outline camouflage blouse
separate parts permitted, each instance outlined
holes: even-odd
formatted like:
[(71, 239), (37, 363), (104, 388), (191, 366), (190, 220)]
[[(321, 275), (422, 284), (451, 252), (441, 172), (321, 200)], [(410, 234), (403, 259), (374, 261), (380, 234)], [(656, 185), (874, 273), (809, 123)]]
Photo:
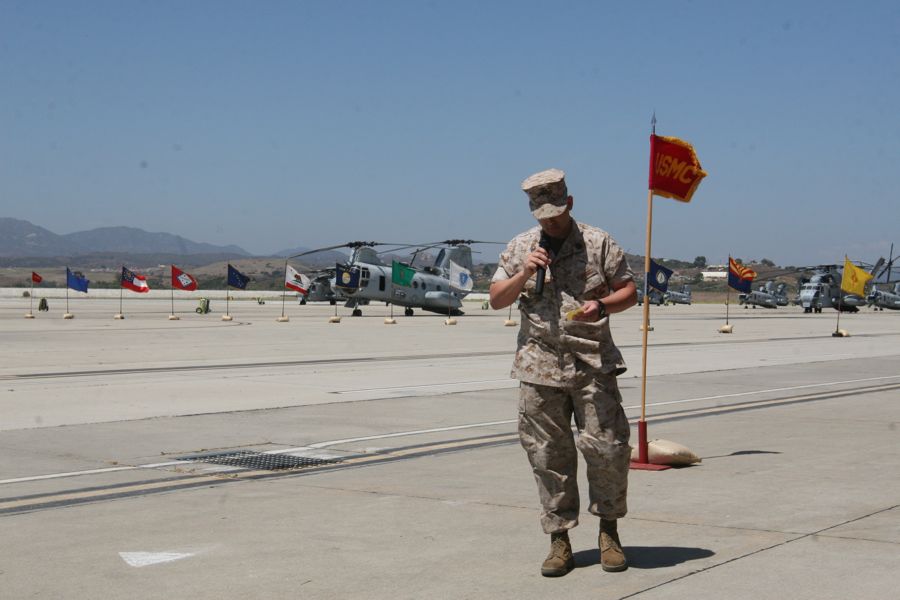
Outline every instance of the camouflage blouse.
[[(528, 280), (519, 299), (521, 326), (511, 376), (524, 382), (555, 387), (581, 387), (590, 381), (595, 373), (618, 375), (626, 371), (624, 359), (612, 340), (608, 316), (594, 323), (566, 320), (566, 313), (579, 307), (585, 301), (607, 297), (618, 286), (633, 279), (633, 275), (626, 262), (624, 252), (606, 231), (574, 221), (571, 231), (547, 270), (543, 295), (534, 294), (535, 276)], [(523, 269), (528, 255), (538, 246), (541, 231), (539, 225), (515, 237), (501, 254), (498, 267), (491, 282), (508, 279)]]

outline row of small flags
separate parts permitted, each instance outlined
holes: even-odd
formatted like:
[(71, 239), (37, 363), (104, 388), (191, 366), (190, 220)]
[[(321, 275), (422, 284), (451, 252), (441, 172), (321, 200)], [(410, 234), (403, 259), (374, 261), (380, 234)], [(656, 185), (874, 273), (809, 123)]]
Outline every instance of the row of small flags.
[[(845, 255), (844, 274), (841, 283), (841, 290), (861, 296), (865, 294), (865, 285), (873, 276), (864, 270), (856, 266)], [(750, 293), (753, 280), (757, 277), (757, 273), (752, 269), (742, 265), (729, 256), (728, 286), (742, 293)], [(650, 269), (647, 279), (648, 284), (662, 292), (666, 292), (669, 279), (674, 272), (650, 259)]]
[[(120, 277), (120, 287), (139, 293), (149, 292), (150, 288), (145, 276), (130, 270), (123, 266)], [(198, 283), (195, 277), (171, 264), (171, 288), (186, 291), (194, 291), (198, 289)], [(73, 271), (66, 267), (66, 287), (87, 294), (90, 282), (81, 271)], [(243, 274), (228, 263), (228, 270), (227, 285), (244, 290), (250, 280), (249, 276)], [(31, 277), (33, 284), (40, 284), (43, 280), (43, 276), (33, 271)]]
[[(728, 286), (742, 293), (749, 293), (751, 289), (752, 280), (758, 275), (755, 271), (736, 262), (733, 258), (729, 256)], [(673, 271), (651, 259), (649, 272), (647, 276), (647, 281), (648, 285), (662, 292), (666, 292), (668, 287), (668, 283)]]

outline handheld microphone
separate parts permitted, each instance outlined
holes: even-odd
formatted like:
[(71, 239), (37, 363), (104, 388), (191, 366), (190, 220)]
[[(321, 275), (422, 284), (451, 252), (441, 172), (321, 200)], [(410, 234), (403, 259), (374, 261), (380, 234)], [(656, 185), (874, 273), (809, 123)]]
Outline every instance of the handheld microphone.
[[(542, 295), (546, 274), (546, 269), (540, 266), (536, 271), (536, 279), (534, 293), (537, 295)], [(548, 235), (542, 230), (539, 243), (538, 245), (549, 252), (550, 246), (550, 240)]]

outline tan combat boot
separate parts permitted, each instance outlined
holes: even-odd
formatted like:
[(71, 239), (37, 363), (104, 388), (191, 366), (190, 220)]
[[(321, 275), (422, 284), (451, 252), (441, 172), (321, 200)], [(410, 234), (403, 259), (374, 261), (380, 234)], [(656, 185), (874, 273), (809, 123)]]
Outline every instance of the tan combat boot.
[(599, 540), (601, 566), (604, 571), (613, 572), (624, 571), (627, 567), (627, 561), (619, 540), (616, 520), (602, 520), (601, 518)]
[(546, 577), (556, 577), (565, 575), (574, 568), (574, 559), (567, 531), (557, 533), (551, 533), (551, 545), (550, 552), (542, 565), (541, 574)]

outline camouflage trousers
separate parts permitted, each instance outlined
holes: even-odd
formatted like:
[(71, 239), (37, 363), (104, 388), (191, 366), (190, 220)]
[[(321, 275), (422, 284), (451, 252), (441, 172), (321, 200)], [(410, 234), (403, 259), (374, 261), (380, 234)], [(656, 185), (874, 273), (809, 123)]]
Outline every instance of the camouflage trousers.
[[(577, 447), (586, 460), (590, 503), (589, 512), (606, 519), (616, 519), (626, 514), (627, 479), (631, 449), (629, 445), (630, 427), (621, 404), (621, 398), (615, 376), (598, 375), (588, 386), (575, 389), (559, 388), (521, 383), (518, 422), (520, 442), (527, 453), (536, 481), (542, 506), (541, 524), (546, 534), (570, 529), (578, 525), (579, 497), (577, 485)], [(573, 436), (571, 423), (574, 414), (578, 437)]]

